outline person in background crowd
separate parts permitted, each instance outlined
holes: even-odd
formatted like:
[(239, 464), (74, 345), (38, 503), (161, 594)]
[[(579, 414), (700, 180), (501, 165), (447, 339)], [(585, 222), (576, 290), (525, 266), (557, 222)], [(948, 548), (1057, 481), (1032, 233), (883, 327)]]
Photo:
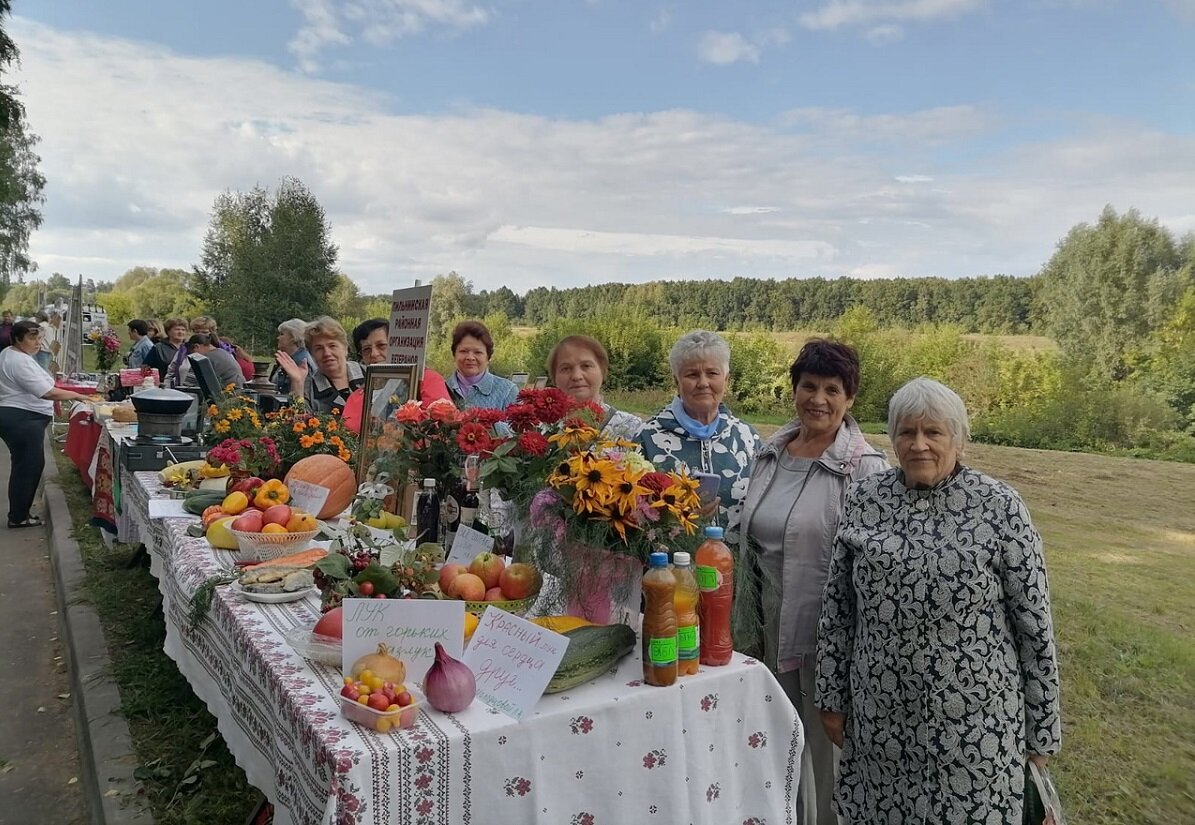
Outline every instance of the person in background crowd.
[(255, 368), (252, 362), (251, 354), (232, 339), (225, 336), (216, 335), (212, 337), (219, 339), (219, 346), (231, 354), (238, 365), (246, 382), (251, 381), (255, 373)]
[(497, 376), (489, 371), (489, 363), (493, 356), (494, 346), (492, 335), (484, 324), (471, 319), (457, 324), (452, 333), (452, 348), (456, 369), (446, 382), (454, 402), (462, 409), (477, 408), (504, 409), (515, 402), (519, 388), (508, 379)]
[(727, 544), (737, 543), (740, 516), (754, 457), (760, 445), (759, 435), (751, 425), (735, 417), (723, 403), (729, 381), (730, 347), (722, 337), (712, 332), (698, 330), (682, 336), (674, 345), (668, 358), (678, 393), (669, 405), (658, 412), (646, 422), (638, 437), (644, 456), (666, 471), (687, 467), (689, 471), (716, 474), (720, 480), (717, 508), (718, 522), (725, 527)]
[(126, 359), (127, 365), (131, 368), (138, 368), (142, 366), (153, 346), (153, 342), (149, 335), (149, 326), (145, 320), (136, 319), (129, 322), (127, 326), (133, 346)]
[(52, 345), (56, 339), (56, 330), (50, 325), (47, 315), (40, 311), (35, 313), (34, 321), (38, 324), (39, 330), (38, 342), (40, 347), (34, 355), (35, 360), (46, 372), (51, 372), (50, 363), (53, 357)]
[(192, 334), (210, 334), (216, 330), (216, 322), (212, 317), (204, 315), (194, 317), (190, 321), (190, 330)]
[[(183, 376), (188, 368), (186, 364), (186, 357), (188, 353), (188, 346), (180, 346), (167, 372), (167, 385), (173, 387), (181, 386)], [(216, 321), (209, 316), (202, 315), (192, 318), (189, 323), (190, 333), (195, 334), (210, 335), (216, 331)]]
[(848, 823), (1021, 823), (1027, 760), (1043, 766), (1061, 747), (1060, 686), (1047, 576), (1041, 541), (1023, 501), (1011, 487), (961, 464), (970, 428), (965, 407), (956, 392), (929, 378), (917, 378), (900, 388), (889, 402), (888, 429), (900, 467), (866, 477), (848, 491), (838, 529), (819, 623), (816, 694), (825, 733), (843, 750), (836, 798), (839, 815)]
[(308, 364), (298, 365), (288, 353), (277, 351), (276, 358), (291, 380), (291, 387), (303, 386), (303, 397), (308, 411), (322, 413), (342, 411), (348, 398), (363, 382), (363, 374), (360, 365), (348, 359), (348, 341), (344, 328), (333, 318), (322, 316), (308, 324), (304, 337), (305, 345), (311, 356)]
[(40, 329), (35, 321), (20, 321), (12, 326), (12, 345), (0, 352), (0, 438), (8, 447), (12, 459), (8, 492), (9, 499), (8, 528), (39, 527), (44, 521), (29, 512), (44, 469), (45, 457), (45, 430), (53, 417), (53, 402), (87, 400), (85, 395), (54, 387), (54, 380), (33, 358), (39, 347)]
[(165, 331), (165, 337), (154, 345), (145, 361), (145, 365), (158, 370), (160, 381), (164, 384), (170, 367), (180, 349), (183, 349), (188, 333), (188, 323), (184, 318), (168, 318), (164, 323)]
[(162, 326), (158, 320), (152, 319), (145, 319), (148, 330), (148, 335), (152, 343), (156, 344), (165, 339), (165, 334)]
[(604, 438), (634, 441), (643, 427), (643, 420), (633, 414), (617, 410), (602, 400), (602, 389), (609, 370), (609, 360), (607, 352), (600, 342), (588, 335), (571, 335), (560, 340), (552, 349), (546, 363), (548, 374), (554, 385), (578, 401), (592, 401), (600, 405), (604, 415), (599, 423)]
[[(277, 329), (277, 350), (289, 355), (296, 365), (301, 366), (308, 365), (310, 359), (304, 340), (307, 322), (297, 317), (280, 323)], [(290, 394), (292, 390), (290, 378), (277, 359), (270, 377), (277, 392), (281, 394)]]
[(772, 669), (799, 714), (806, 732), (798, 794), (799, 821), (804, 825), (838, 825), (833, 808), (834, 784), (838, 752), (822, 730), (819, 712), (813, 701), (818, 622), (835, 533), (846, 489), (853, 481), (889, 468), (885, 455), (869, 446), (850, 412), (859, 386), (860, 367), (856, 351), (846, 344), (814, 338), (805, 344), (790, 369), (796, 417), (780, 428), (756, 454), (742, 513), (739, 559), (759, 567), (763, 573), (762, 614), (765, 620), (763, 661)]
[[(244, 378), (240, 367), (234, 358), (224, 350), (215, 345), (214, 335), (194, 334), (188, 340), (185, 348), (188, 355), (197, 354), (205, 356), (211, 363), (221, 389), (230, 385), (239, 390), (244, 384)], [(198, 386), (198, 381), (188, 359), (182, 366), (180, 386)]]
[[(374, 318), (363, 322), (355, 327), (352, 333), (352, 340), (359, 357), (362, 367), (387, 363), (389, 322), (380, 318)], [(419, 389), (419, 400), (425, 406), (438, 399), (452, 400), (445, 380), (437, 371), (425, 366)], [(346, 426), (353, 432), (359, 434), (361, 430), (364, 389), (360, 388), (350, 395), (344, 408), (343, 419)]]
[(8, 310), (4, 310), (0, 319), (0, 351), (13, 344), (12, 334), (14, 321), (12, 312)]

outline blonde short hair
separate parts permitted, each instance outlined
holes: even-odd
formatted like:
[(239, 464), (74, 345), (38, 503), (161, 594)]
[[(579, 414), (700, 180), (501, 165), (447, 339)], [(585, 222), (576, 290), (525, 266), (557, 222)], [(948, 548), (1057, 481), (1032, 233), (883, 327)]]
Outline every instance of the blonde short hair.
[(320, 337), (329, 337), (341, 342), (347, 350), (348, 346), (348, 340), (347, 333), (339, 322), (329, 316), (321, 316), (307, 324), (304, 334), (304, 344), (309, 350), (314, 340)]

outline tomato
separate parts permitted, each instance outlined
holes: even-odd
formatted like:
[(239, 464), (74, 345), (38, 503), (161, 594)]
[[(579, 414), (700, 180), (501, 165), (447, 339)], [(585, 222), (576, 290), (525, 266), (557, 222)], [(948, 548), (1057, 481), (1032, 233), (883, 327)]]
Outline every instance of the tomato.
[(375, 589), (375, 585), (369, 580), (358, 585), (358, 590), (360, 595), (366, 597), (373, 596)]

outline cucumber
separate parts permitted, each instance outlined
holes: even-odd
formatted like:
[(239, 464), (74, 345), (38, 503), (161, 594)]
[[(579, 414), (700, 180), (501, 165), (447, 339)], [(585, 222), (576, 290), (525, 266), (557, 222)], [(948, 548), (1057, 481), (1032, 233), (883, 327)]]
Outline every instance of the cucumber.
[(556, 693), (575, 687), (602, 675), (621, 659), (636, 648), (637, 634), (626, 624), (604, 625), (578, 627), (563, 634), (570, 642), (554, 675), (548, 684), (545, 693)]
[(183, 507), (186, 512), (195, 515), (201, 515), (207, 507), (221, 504), (226, 497), (226, 493), (206, 490), (189, 491), (184, 498)]

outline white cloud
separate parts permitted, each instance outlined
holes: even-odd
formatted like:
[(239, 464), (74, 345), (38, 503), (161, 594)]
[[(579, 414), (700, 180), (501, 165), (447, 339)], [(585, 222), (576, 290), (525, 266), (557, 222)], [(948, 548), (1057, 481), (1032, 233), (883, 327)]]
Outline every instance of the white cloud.
[(492, 14), (484, 7), (460, 0), (290, 0), (303, 16), (303, 25), (288, 44), (288, 50), (297, 57), (301, 69), (308, 72), (318, 72), (320, 55), (329, 47), (350, 45), (356, 36), (375, 46), (388, 44), (404, 37), (420, 33), (430, 27), (440, 27), (450, 30), (466, 29), (487, 23)]
[(883, 45), (901, 40), (904, 35), (904, 31), (902, 27), (891, 24), (885, 24), (869, 28), (865, 35), (868, 41), (877, 46)]
[(1003, 121), (997, 113), (967, 105), (869, 116), (845, 110), (799, 109), (774, 126), (689, 111), (658, 111), (576, 121), (485, 109), (430, 116), (394, 115), (384, 96), (243, 59), (187, 57), (139, 43), (55, 30), (16, 18), (11, 32), (24, 51), (20, 79), (47, 181), (46, 224), (32, 237), (31, 252), (44, 271), (111, 279), (134, 265), (189, 266), (197, 262), (213, 200), (223, 190), (275, 185), (284, 174), (302, 179), (325, 207), (343, 268), (369, 292), (383, 292), (452, 269), (490, 288), (678, 278), (824, 275), (1033, 273), (1074, 223), (1095, 220), (1105, 204), (1135, 208), (1177, 229), (1189, 228), (1195, 177), (1195, 136), (1158, 133), (1124, 121), (1079, 120), (1065, 138), (1021, 142), (999, 152), (987, 146)]
[(733, 32), (706, 31), (698, 42), (698, 54), (701, 60), (716, 65), (728, 65), (738, 62), (758, 63), (760, 58), (760, 47), (744, 38), (740, 33)]
[(983, 9), (987, 6), (987, 0), (831, 0), (819, 9), (801, 14), (798, 19), (804, 27), (814, 30), (832, 30), (844, 27), (861, 26), (874, 26), (878, 24), (908, 22), (926, 22), (939, 19), (952, 18)]

